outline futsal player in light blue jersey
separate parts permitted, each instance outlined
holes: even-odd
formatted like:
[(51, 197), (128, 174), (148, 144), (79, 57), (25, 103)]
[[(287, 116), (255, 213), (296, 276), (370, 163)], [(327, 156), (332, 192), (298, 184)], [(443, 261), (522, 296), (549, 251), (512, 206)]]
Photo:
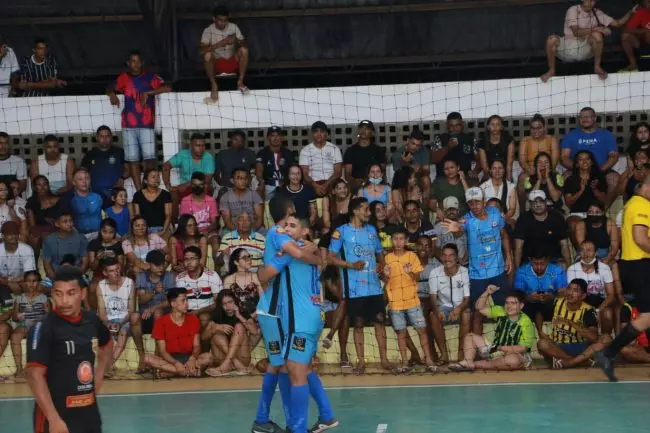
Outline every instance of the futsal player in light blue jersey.
[[(263, 378), (262, 391), (259, 402), (257, 414), (252, 429), (252, 433), (278, 433), (284, 431), (277, 424), (270, 420), (270, 408), (276, 386), (279, 386), (287, 419), (288, 415), (290, 388), (290, 383), (288, 375), (283, 369), (284, 359), (281, 352), (286, 336), (280, 320), (284, 299), (281, 293), (279, 277), (269, 280), (263, 274), (265, 270), (260, 270), (260, 278), (262, 282), (268, 281), (268, 288), (260, 298), (257, 308), (257, 316), (268, 357), (268, 366)], [(269, 264), (275, 256), (282, 255), (295, 258), (313, 264), (320, 264), (321, 259), (316, 244), (301, 248), (286, 232), (284, 228), (288, 216), (296, 213), (293, 203), (289, 197), (275, 195), (269, 203), (269, 211), (275, 223), (266, 235), (264, 262)], [(319, 395), (318, 384), (314, 384), (313, 394)]]
[[(318, 433), (338, 426), (338, 421), (334, 418), (332, 409), (319, 377), (311, 368), (312, 358), (317, 353), (319, 339), (324, 325), (324, 317), (318, 267), (295, 259), (287, 255), (274, 256), (265, 267), (274, 269), (278, 275), (283, 299), (281, 316), (286, 336), (282, 352), (291, 382), (290, 416), (288, 422), (289, 431), (293, 433), (307, 433), (308, 405), (310, 392), (319, 407), (319, 419), (309, 432)], [(286, 231), (295, 241), (301, 240), (309, 233), (309, 222), (300, 220), (293, 216), (287, 219)]]
[(350, 322), (354, 328), (354, 340), (358, 361), (355, 370), (355, 374), (363, 374), (365, 370), (364, 327), (368, 324), (373, 324), (378, 345), (381, 363), (384, 369), (391, 370), (395, 367), (388, 361), (385, 322), (386, 306), (382, 287), (379, 280), (378, 269), (383, 269), (383, 250), (380, 239), (376, 230), (373, 226), (368, 224), (370, 214), (368, 200), (364, 198), (355, 198), (350, 200), (348, 207), (351, 222), (341, 226), (332, 233), (329, 249), (331, 263), (342, 268), (341, 278), (348, 316)]
[[(442, 227), (452, 233), (466, 233), (468, 246), (470, 287), (470, 302), (473, 309), (479, 297), (486, 291), (488, 286), (493, 285), (501, 289), (491, 296), (495, 304), (503, 306), (505, 301), (503, 293), (507, 292), (510, 286), (508, 276), (513, 270), (512, 251), (508, 235), (505, 230), (506, 221), (499, 209), (492, 207), (486, 207), (483, 191), (477, 187), (472, 187), (467, 190), (465, 194), (470, 211), (458, 221), (446, 220), (441, 223)], [(482, 318), (480, 314), (474, 314), (473, 330), (476, 334), (481, 330)]]

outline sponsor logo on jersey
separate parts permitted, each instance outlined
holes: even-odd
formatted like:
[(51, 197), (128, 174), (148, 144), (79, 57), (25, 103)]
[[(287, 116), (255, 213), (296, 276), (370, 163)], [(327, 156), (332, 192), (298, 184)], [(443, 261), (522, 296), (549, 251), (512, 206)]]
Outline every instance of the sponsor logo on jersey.
[(341, 233), (340, 235), (340, 231), (336, 230), (335, 230), (332, 235), (332, 239), (338, 239), (336, 240), (340, 239)]
[(276, 354), (280, 354), (281, 351), (280, 346), (280, 342), (276, 340), (277, 341), (270, 341), (269, 344), (269, 350), (270, 354), (274, 355)]
[(292, 347), (293, 349), (298, 351), (303, 352), (305, 351), (306, 339), (302, 337), (294, 337)]
[(89, 361), (84, 361), (79, 364), (77, 371), (77, 377), (80, 383), (87, 385), (92, 383), (94, 377), (93, 368)]
[(77, 408), (90, 406), (95, 403), (95, 393), (89, 393), (87, 394), (78, 395), (72, 396), (66, 396), (66, 408)]

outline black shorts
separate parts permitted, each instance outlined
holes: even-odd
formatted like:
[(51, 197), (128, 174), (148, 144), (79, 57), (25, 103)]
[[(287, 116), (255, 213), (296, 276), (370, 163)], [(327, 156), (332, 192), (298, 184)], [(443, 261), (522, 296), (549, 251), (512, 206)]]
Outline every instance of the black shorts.
[(648, 271), (650, 271), (650, 259), (642, 259), (632, 261), (620, 260), (619, 265), (620, 275), (624, 293), (633, 295), (634, 299), (634, 304), (640, 313), (650, 313), (650, 283), (647, 278)]
[(153, 330), (154, 320), (153, 315), (147, 319), (142, 321), (141, 323), (142, 333), (145, 334), (151, 334)]
[[(102, 433), (102, 426), (101, 417), (96, 403), (84, 408), (64, 410), (59, 410), (58, 412), (66, 424), (70, 433)], [(38, 406), (35, 405), (33, 423), (35, 433), (50, 433), (49, 423), (45, 416)]]
[(550, 301), (546, 302), (525, 302), (524, 305), (523, 311), (534, 323), (537, 313), (541, 314), (544, 322), (551, 321), (553, 317), (554, 301)]
[(170, 355), (177, 361), (183, 363), (181, 364), (186, 364), (189, 359), (191, 355), (192, 354), (180, 353), (175, 353)]
[(362, 321), (364, 326), (377, 323), (384, 324), (386, 315), (386, 303), (383, 295), (374, 295), (376, 296), (371, 296), (355, 298), (348, 298), (346, 301), (346, 309), (350, 325), (353, 326), (360, 321)]

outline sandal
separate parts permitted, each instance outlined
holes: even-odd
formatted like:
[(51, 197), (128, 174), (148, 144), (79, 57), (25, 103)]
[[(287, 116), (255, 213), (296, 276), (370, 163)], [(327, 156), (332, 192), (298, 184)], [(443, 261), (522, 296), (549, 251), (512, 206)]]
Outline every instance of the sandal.
[(448, 367), (450, 371), (459, 372), (470, 372), (474, 371), (474, 368), (458, 363), (454, 363), (456, 364), (452, 364)]
[(397, 375), (402, 374), (406, 374), (412, 371), (411, 367), (405, 366), (399, 366), (401, 367), (397, 367), (392, 370), (392, 373)]
[(432, 365), (427, 365), (425, 369), (426, 372), (435, 373), (436, 373), (439, 371), (439, 367), (437, 365), (431, 364)]

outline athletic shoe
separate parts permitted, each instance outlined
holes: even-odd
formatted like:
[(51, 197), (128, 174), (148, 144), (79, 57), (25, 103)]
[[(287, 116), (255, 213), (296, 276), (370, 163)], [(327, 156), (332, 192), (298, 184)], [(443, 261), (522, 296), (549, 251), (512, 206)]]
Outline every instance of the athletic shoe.
[(553, 357), (552, 362), (552, 369), (562, 369), (564, 368), (562, 359), (560, 359)]
[(282, 433), (285, 431), (272, 421), (266, 422), (268, 423), (260, 424), (254, 421), (252, 428), (251, 433)]
[(319, 433), (323, 432), (327, 430), (333, 429), (339, 426), (339, 424), (338, 420), (334, 419), (333, 419), (329, 421), (323, 421), (319, 419), (309, 431), (311, 433)]
[(618, 380), (614, 373), (614, 369), (613, 360), (605, 355), (602, 351), (594, 353), (593, 357), (596, 362), (603, 372), (611, 382), (617, 382)]

